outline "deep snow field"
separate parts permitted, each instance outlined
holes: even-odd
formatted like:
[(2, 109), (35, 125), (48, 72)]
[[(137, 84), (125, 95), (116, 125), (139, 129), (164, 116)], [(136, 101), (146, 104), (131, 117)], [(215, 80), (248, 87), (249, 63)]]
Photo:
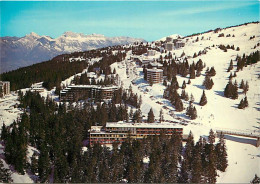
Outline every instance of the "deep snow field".
[[(232, 73), (236, 71), (236, 63), (235, 59), (237, 55), (241, 56), (245, 53), (247, 55), (260, 49), (259, 46), (254, 48), (255, 44), (260, 43), (260, 23), (224, 29), (217, 33), (211, 32), (195, 36), (185, 38), (185, 47), (172, 51), (173, 56), (181, 60), (184, 58), (179, 58), (184, 51), (189, 63), (196, 62), (201, 58), (206, 67), (214, 67), (216, 71), (216, 75), (212, 78), (215, 86), (210, 90), (205, 90), (208, 103), (202, 107), (198, 105), (204, 88), (202, 84), (205, 77), (205, 67), (201, 76), (191, 80), (191, 84), (187, 84), (185, 90), (190, 95), (192, 93), (195, 99), (194, 104), (197, 110), (198, 117), (194, 120), (190, 120), (185, 114), (185, 110), (181, 112), (176, 112), (174, 106), (167, 100), (163, 98), (163, 94), (165, 87), (161, 84), (155, 84), (151, 87), (143, 78), (143, 74), (142, 69), (129, 60), (132, 52), (128, 52), (125, 61), (111, 65), (112, 71), (114, 67), (120, 78), (122, 86), (127, 89), (131, 85), (134, 93), (142, 96), (142, 104), (141, 109), (145, 119), (151, 107), (152, 108), (156, 119), (159, 119), (159, 113), (162, 108), (165, 121), (170, 121), (175, 122), (177, 126), (183, 127), (185, 135), (192, 131), (196, 142), (200, 136), (206, 137), (211, 129), (215, 130), (219, 129), (228, 130), (228, 129), (253, 132), (255, 134), (260, 134), (260, 80), (259, 76), (260, 72), (260, 62), (243, 68), (243, 70), (236, 73), (237, 77), (233, 78), (239, 85), (241, 80), (248, 81), (249, 85), (249, 90), (247, 93), (249, 107), (245, 109), (238, 109), (237, 107), (241, 99), (245, 97), (240, 89), (238, 99), (234, 100), (223, 97), (225, 87), (228, 82), (230, 73), (226, 71), (229, 65), (230, 60), (233, 60), (234, 67)], [(217, 183), (247, 183), (251, 181), (256, 173), (260, 177), (260, 147), (255, 147), (256, 140), (243, 137), (229, 136), (225, 135), (229, 165), (225, 173), (218, 173)], [(17, 119), (22, 111), (15, 106), (19, 103), (17, 93), (13, 93), (1, 99), (0, 100), (0, 128), (3, 123), (10, 125), (13, 121)], [(12, 177), (14, 182), (25, 183), (33, 181), (28, 174), (22, 175), (13, 172)], [(225, 53), (217, 47), (221, 44), (239, 47), (240, 51), (229, 49)], [(41, 94), (46, 97), (48, 95), (57, 101), (59, 97), (54, 95), (54, 89), (50, 91), (45, 91)], [(182, 77), (178, 75), (177, 78), (180, 87), (185, 79), (186, 83), (190, 76)], [(206, 54), (193, 58), (193, 54), (205, 49), (208, 50)], [(69, 78), (61, 83), (67, 86), (72, 81), (73, 77)], [(3, 159), (3, 147), (0, 143), (0, 159)], [(32, 154), (33, 147), (28, 148), (28, 160)], [(160, 57), (161, 53), (157, 52), (155, 56), (149, 57), (156, 59)], [(183, 101), (184, 107), (188, 107), (188, 102)], [(218, 37), (220, 33), (224, 33), (224, 37)], [(4, 161), (5, 167), (10, 167)], [(248, 39), (255, 35), (255, 39)], [(127, 67), (130, 72), (126, 74)], [(232, 37), (226, 37), (228, 33)], [(179, 95), (182, 89), (178, 89)], [(199, 41), (195, 42), (198, 36)]]

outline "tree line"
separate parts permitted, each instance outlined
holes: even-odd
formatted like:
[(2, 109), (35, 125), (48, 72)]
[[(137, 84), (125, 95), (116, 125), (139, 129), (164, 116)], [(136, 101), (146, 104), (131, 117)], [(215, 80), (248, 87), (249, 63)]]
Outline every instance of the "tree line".
[[(114, 46), (112, 47), (108, 47), (100, 49), (87, 51), (83, 52), (78, 52), (70, 54), (64, 54), (57, 56), (50, 60), (25, 67), (12, 71), (1, 74), (0, 77), (3, 80), (10, 81), (11, 90), (16, 90), (31, 87), (32, 83), (43, 82), (43, 86), (49, 90), (55, 86), (60, 87), (60, 83), (71, 76), (81, 72), (89, 66), (89, 61), (94, 58), (102, 57), (100, 61), (93, 64), (93, 67), (100, 67), (103, 72), (107, 75), (111, 73), (110, 66), (112, 63), (121, 61), (125, 56), (125, 51), (128, 48), (125, 48), (124, 52), (119, 51), (114, 54), (113, 51), (117, 49), (123, 50), (123, 46)], [(83, 58), (83, 61), (71, 61), (70, 58), (76, 58), (78, 57)]]

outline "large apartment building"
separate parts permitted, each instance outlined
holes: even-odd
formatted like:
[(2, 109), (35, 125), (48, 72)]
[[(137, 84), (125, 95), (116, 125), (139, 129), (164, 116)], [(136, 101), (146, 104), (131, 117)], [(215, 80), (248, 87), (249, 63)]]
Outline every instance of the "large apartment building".
[(158, 83), (164, 82), (163, 81), (163, 71), (162, 69), (152, 68), (153, 69), (148, 69), (146, 70), (147, 74), (147, 80), (148, 82), (153, 84)]
[(179, 133), (181, 136), (183, 133), (183, 128), (181, 127), (176, 126), (176, 124), (172, 123), (168, 123), (164, 122), (160, 123), (136, 123), (116, 122), (107, 122), (105, 126), (104, 127), (100, 126), (91, 126), (91, 128), (89, 131), (89, 144), (92, 145), (95, 143), (104, 144), (112, 144), (113, 142), (117, 142), (121, 144), (124, 141), (130, 136), (133, 139), (142, 139), (148, 136), (155, 135), (160, 135), (161, 131), (164, 131), (166, 135), (171, 136), (175, 131), (175, 133)]
[(60, 92), (60, 100), (63, 101), (77, 101), (83, 99), (93, 98), (94, 99), (98, 98), (103, 99), (111, 99), (113, 96), (114, 92), (118, 90), (118, 86), (109, 86), (91, 85), (72, 85), (67, 87)]
[(0, 81), (0, 97), (2, 97), (6, 95), (10, 94), (10, 82), (8, 81)]

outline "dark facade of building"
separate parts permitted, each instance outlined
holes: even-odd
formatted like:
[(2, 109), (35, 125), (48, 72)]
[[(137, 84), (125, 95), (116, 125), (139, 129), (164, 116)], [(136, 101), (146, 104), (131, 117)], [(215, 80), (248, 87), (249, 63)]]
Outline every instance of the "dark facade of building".
[(60, 92), (60, 100), (64, 102), (67, 101), (76, 101), (84, 99), (92, 98), (95, 99), (99, 98), (100, 99), (111, 99), (113, 96), (114, 92), (118, 90), (118, 87), (116, 86), (107, 86), (89, 85), (71, 85), (64, 89)]
[(163, 82), (163, 71), (162, 69), (152, 68), (154, 69), (149, 69), (145, 70), (147, 71), (147, 81), (150, 83), (154, 83), (152, 84), (159, 83)]
[(8, 81), (0, 81), (0, 97), (2, 97), (6, 95), (10, 94), (10, 82)]
[(129, 136), (134, 139), (142, 139), (148, 136), (155, 135), (160, 135), (160, 134), (163, 130), (167, 136), (171, 136), (174, 133), (179, 133), (181, 136), (183, 133), (183, 128), (179, 127), (172, 123), (138, 123), (112, 122), (108, 122), (105, 127), (99, 126), (92, 126), (89, 132), (89, 142), (91, 146), (95, 143), (104, 144), (112, 144), (113, 142), (117, 142), (121, 144), (122, 142), (126, 140)]

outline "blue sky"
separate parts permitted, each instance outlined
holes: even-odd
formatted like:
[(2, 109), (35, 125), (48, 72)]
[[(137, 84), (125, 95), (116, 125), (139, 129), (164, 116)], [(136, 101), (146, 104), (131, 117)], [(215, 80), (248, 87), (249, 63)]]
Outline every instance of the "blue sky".
[(54, 2), (50, 1), (45, 2), (41, 1), (14, 2), (4, 1), (0, 2), (1, 12), (1, 26), (0, 30), (1, 36), (23, 36), (31, 32), (35, 32), (40, 35), (48, 35), (54, 38), (59, 36), (66, 31), (80, 32), (86, 34), (98, 33), (107, 36), (126, 36), (143, 38), (149, 41), (155, 40), (168, 35), (175, 34), (187, 35), (212, 29), (219, 27), (225, 27), (253, 21), (259, 21), (259, 1), (165, 1), (110, 1), (65, 1), (61, 2), (57, 1)]

